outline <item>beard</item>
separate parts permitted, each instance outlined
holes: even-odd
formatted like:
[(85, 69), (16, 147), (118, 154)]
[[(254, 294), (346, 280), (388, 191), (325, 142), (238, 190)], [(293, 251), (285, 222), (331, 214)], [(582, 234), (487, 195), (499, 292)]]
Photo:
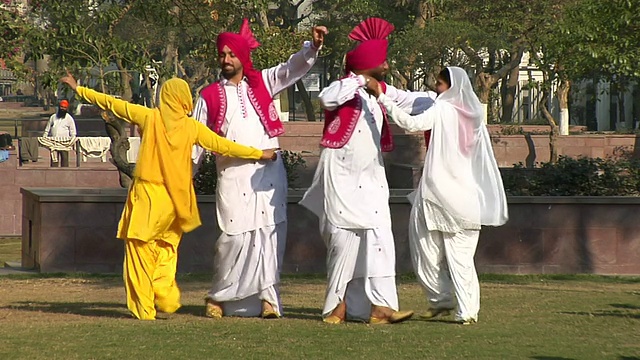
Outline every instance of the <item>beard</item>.
[(224, 78), (229, 79), (237, 75), (239, 70), (232, 66), (224, 66), (222, 67), (221, 68), (221, 72)]
[(67, 112), (67, 110), (65, 110), (59, 109), (57, 113), (57, 117), (60, 118), (64, 118), (66, 116)]
[(387, 73), (387, 71), (378, 71), (380, 72), (375, 72), (371, 74), (372, 77), (378, 81), (381, 82), (385, 80)]

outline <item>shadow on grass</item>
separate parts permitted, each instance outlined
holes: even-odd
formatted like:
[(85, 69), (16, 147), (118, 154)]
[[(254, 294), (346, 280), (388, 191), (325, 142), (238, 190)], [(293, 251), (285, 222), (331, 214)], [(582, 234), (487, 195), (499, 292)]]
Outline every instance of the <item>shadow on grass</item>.
[(122, 318), (133, 319), (125, 305), (120, 303), (86, 302), (19, 302), (14, 304), (3, 307), (3, 309), (11, 310), (39, 312), (61, 314), (69, 314), (93, 317)]
[(615, 308), (625, 309), (634, 310), (640, 310), (640, 306), (639, 305), (627, 304), (611, 304), (609, 305)]
[[(452, 316), (448, 316), (432, 318), (424, 318), (417, 314), (413, 314), (415, 315), (408, 321), (415, 321), (431, 323), (438, 323), (442, 324), (451, 325), (462, 326), (459, 322), (455, 321)], [(477, 326), (477, 324), (476, 324), (472, 326)]]
[(322, 309), (318, 308), (298, 307), (292, 307), (285, 305), (283, 305), (285, 317), (294, 319), (309, 320), (318, 320), (318, 321), (322, 319)]
[(592, 312), (559, 312), (560, 314), (569, 315), (575, 315), (599, 317), (614, 317), (623, 318), (640, 319), (640, 313), (632, 313), (615, 310), (599, 310)]
[(201, 305), (183, 305), (175, 312), (178, 314), (186, 314), (198, 317), (205, 317), (205, 308), (204, 303)]

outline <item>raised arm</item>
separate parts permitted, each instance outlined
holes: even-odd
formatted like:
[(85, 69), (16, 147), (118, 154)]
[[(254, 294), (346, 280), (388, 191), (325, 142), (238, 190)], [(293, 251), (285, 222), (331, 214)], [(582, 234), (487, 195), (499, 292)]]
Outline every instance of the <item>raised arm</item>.
[(410, 131), (424, 131), (432, 129), (435, 121), (435, 113), (434, 109), (430, 109), (419, 115), (409, 115), (398, 106), (394, 102), (391, 98), (384, 94), (379, 94), (378, 99), (379, 103), (385, 108), (388, 114), (395, 122), (398, 125), (404, 129)]
[(422, 92), (415, 92), (397, 89), (396, 87), (387, 84), (386, 88), (385, 95), (395, 102), (395, 104), (405, 112), (413, 115), (422, 113), (432, 106), (437, 95), (434, 91)]
[(328, 87), (326, 87), (320, 92), (319, 96), (320, 103), (323, 108), (330, 111), (334, 110), (341, 105), (354, 98), (358, 89), (365, 85), (365, 79), (362, 75), (345, 78), (331, 83)]
[(128, 122), (134, 123), (144, 129), (144, 123), (149, 113), (153, 111), (152, 109), (139, 105), (132, 104), (128, 102), (78, 85), (74, 77), (68, 71), (66, 76), (62, 77), (59, 81), (66, 84), (80, 96), (85, 100), (96, 105), (102, 109), (111, 111), (118, 117)]
[(128, 122), (133, 123), (144, 129), (145, 125), (145, 121), (149, 113), (154, 110), (144, 106), (130, 103), (124, 100), (115, 98), (115, 97), (87, 88), (79, 86), (74, 90), (85, 100), (96, 105), (102, 109), (110, 111), (120, 118)]
[(197, 135), (196, 140), (199, 145), (208, 150), (224, 156), (258, 160), (275, 160), (277, 155), (274, 149), (261, 150), (239, 144), (218, 135), (203, 124), (194, 119), (192, 119), (197, 129)]
[(292, 85), (306, 74), (312, 67), (317, 59), (318, 52), (323, 43), (324, 36), (327, 32), (326, 27), (321, 26), (317, 26), (312, 29), (313, 41), (306, 41), (303, 46), (302, 50), (292, 55), (287, 62), (283, 63), (271, 68), (263, 70), (262, 74), (266, 85), (270, 92), (271, 96), (274, 96)]

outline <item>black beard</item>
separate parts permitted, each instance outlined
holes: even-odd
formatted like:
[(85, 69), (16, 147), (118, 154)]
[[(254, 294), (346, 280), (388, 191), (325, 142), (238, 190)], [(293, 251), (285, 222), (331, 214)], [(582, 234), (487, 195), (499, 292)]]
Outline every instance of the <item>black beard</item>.
[(381, 82), (385, 80), (385, 75), (387, 74), (374, 73), (376, 74), (372, 74), (371, 76), (378, 81)]
[(233, 77), (238, 73), (235, 68), (226, 70), (227, 69), (223, 68), (222, 67), (221, 72), (224, 78), (229, 79)]
[(67, 112), (67, 110), (58, 110), (57, 115), (58, 118), (64, 118), (66, 116)]

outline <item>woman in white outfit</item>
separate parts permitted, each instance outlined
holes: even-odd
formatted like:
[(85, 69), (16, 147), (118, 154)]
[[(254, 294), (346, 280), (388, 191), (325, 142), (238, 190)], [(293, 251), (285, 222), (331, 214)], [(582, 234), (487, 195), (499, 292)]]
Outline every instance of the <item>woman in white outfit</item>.
[(475, 253), (481, 225), (500, 226), (508, 220), (507, 203), (502, 181), (492, 149), (489, 135), (483, 119), (483, 108), (473, 90), (467, 74), (462, 68), (450, 67), (443, 70), (437, 78), (436, 91), (438, 95), (433, 106), (420, 115), (411, 116), (402, 111), (383, 93), (374, 78), (369, 79), (367, 86), (376, 96), (381, 104), (400, 127), (410, 131), (431, 131), (423, 172), (419, 187), (411, 196), (412, 206), (409, 228), (410, 249), (415, 272), (426, 293), (430, 308), (422, 317), (429, 318), (446, 314), (456, 308), (455, 320), (463, 325), (477, 322), (480, 305), (480, 289), (474, 262)]

